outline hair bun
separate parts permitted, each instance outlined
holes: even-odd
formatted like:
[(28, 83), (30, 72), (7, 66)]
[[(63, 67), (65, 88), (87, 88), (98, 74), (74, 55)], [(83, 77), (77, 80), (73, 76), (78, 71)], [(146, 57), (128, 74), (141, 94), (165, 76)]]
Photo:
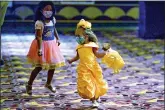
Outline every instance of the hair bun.
[(83, 19), (81, 19), (77, 25), (77, 28), (80, 28), (81, 27), (85, 29), (87, 28), (91, 28), (91, 26), (92, 26), (90, 22), (86, 21)]

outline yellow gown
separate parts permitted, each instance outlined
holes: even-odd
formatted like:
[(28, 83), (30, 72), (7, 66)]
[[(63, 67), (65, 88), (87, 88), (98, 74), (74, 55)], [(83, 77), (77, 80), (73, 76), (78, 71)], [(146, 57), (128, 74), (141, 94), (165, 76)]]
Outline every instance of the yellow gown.
[(76, 49), (78, 53), (80, 61), (77, 67), (77, 89), (80, 96), (85, 99), (92, 99), (92, 98), (96, 99), (103, 95), (107, 92), (108, 88), (108, 86), (107, 82), (103, 79), (102, 70), (100, 66), (97, 61), (92, 49), (93, 48), (98, 48), (98, 45), (93, 42), (90, 42), (90, 43), (82, 45), (78, 45)]
[(123, 59), (117, 51), (111, 49), (107, 50), (109, 51), (107, 55), (105, 55), (102, 59), (102, 63), (106, 64), (108, 67), (113, 69), (114, 73), (119, 73), (120, 70), (124, 67), (125, 63)]

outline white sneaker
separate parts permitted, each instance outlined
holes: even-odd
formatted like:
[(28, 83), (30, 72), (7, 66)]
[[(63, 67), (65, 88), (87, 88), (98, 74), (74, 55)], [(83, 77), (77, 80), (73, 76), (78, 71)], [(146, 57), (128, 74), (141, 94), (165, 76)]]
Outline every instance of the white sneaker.
[(56, 92), (56, 89), (51, 86), (52, 85), (45, 84), (45, 88), (54, 93)]
[(94, 107), (98, 107), (99, 105), (99, 103), (95, 100), (91, 102), (93, 103), (92, 106)]

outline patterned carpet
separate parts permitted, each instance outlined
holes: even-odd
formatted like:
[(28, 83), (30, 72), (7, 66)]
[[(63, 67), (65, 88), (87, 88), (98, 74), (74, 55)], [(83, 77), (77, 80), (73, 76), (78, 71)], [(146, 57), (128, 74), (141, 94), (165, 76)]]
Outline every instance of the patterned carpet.
[[(164, 110), (164, 40), (143, 40), (136, 37), (136, 32), (96, 32), (99, 38), (100, 43), (106, 42), (110, 42), (113, 49), (118, 51), (123, 58), (125, 62), (125, 66), (119, 74), (113, 74), (111, 69), (108, 68), (98, 60), (103, 70), (103, 74), (109, 85), (108, 93), (100, 98), (100, 106), (97, 108), (92, 108), (89, 100), (82, 99), (78, 94), (76, 88), (76, 66), (78, 62), (73, 63), (72, 65), (68, 65), (64, 67), (56, 69), (52, 84), (57, 90), (56, 94), (51, 93), (44, 88), (44, 85), (46, 81), (47, 71), (41, 71), (37, 77), (34, 82), (33, 89), (33, 96), (28, 96), (25, 92), (25, 83), (28, 79), (31, 72), (33, 68), (26, 61), (26, 55), (31, 42), (34, 38), (34, 35), (30, 34), (2, 34), (2, 51), (3, 57), (5, 64), (1, 69), (1, 110)], [(73, 57), (75, 54), (75, 48), (77, 44), (75, 40), (73, 35), (67, 34), (64, 35), (60, 34), (61, 42), (60, 48), (62, 52), (66, 59)]]

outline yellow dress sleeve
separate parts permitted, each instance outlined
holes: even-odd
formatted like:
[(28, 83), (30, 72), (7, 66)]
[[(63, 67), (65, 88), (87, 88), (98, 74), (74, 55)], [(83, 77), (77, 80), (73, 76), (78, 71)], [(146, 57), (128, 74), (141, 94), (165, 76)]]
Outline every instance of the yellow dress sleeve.
[(122, 68), (123, 68), (125, 63), (123, 59), (117, 51), (113, 50), (114, 51), (109, 52), (103, 57), (101, 61), (110, 68), (113, 69), (113, 70), (115, 74), (119, 73)]
[(78, 49), (82, 47), (84, 46), (82, 45), (78, 45), (76, 48), (76, 52), (77, 50)]

